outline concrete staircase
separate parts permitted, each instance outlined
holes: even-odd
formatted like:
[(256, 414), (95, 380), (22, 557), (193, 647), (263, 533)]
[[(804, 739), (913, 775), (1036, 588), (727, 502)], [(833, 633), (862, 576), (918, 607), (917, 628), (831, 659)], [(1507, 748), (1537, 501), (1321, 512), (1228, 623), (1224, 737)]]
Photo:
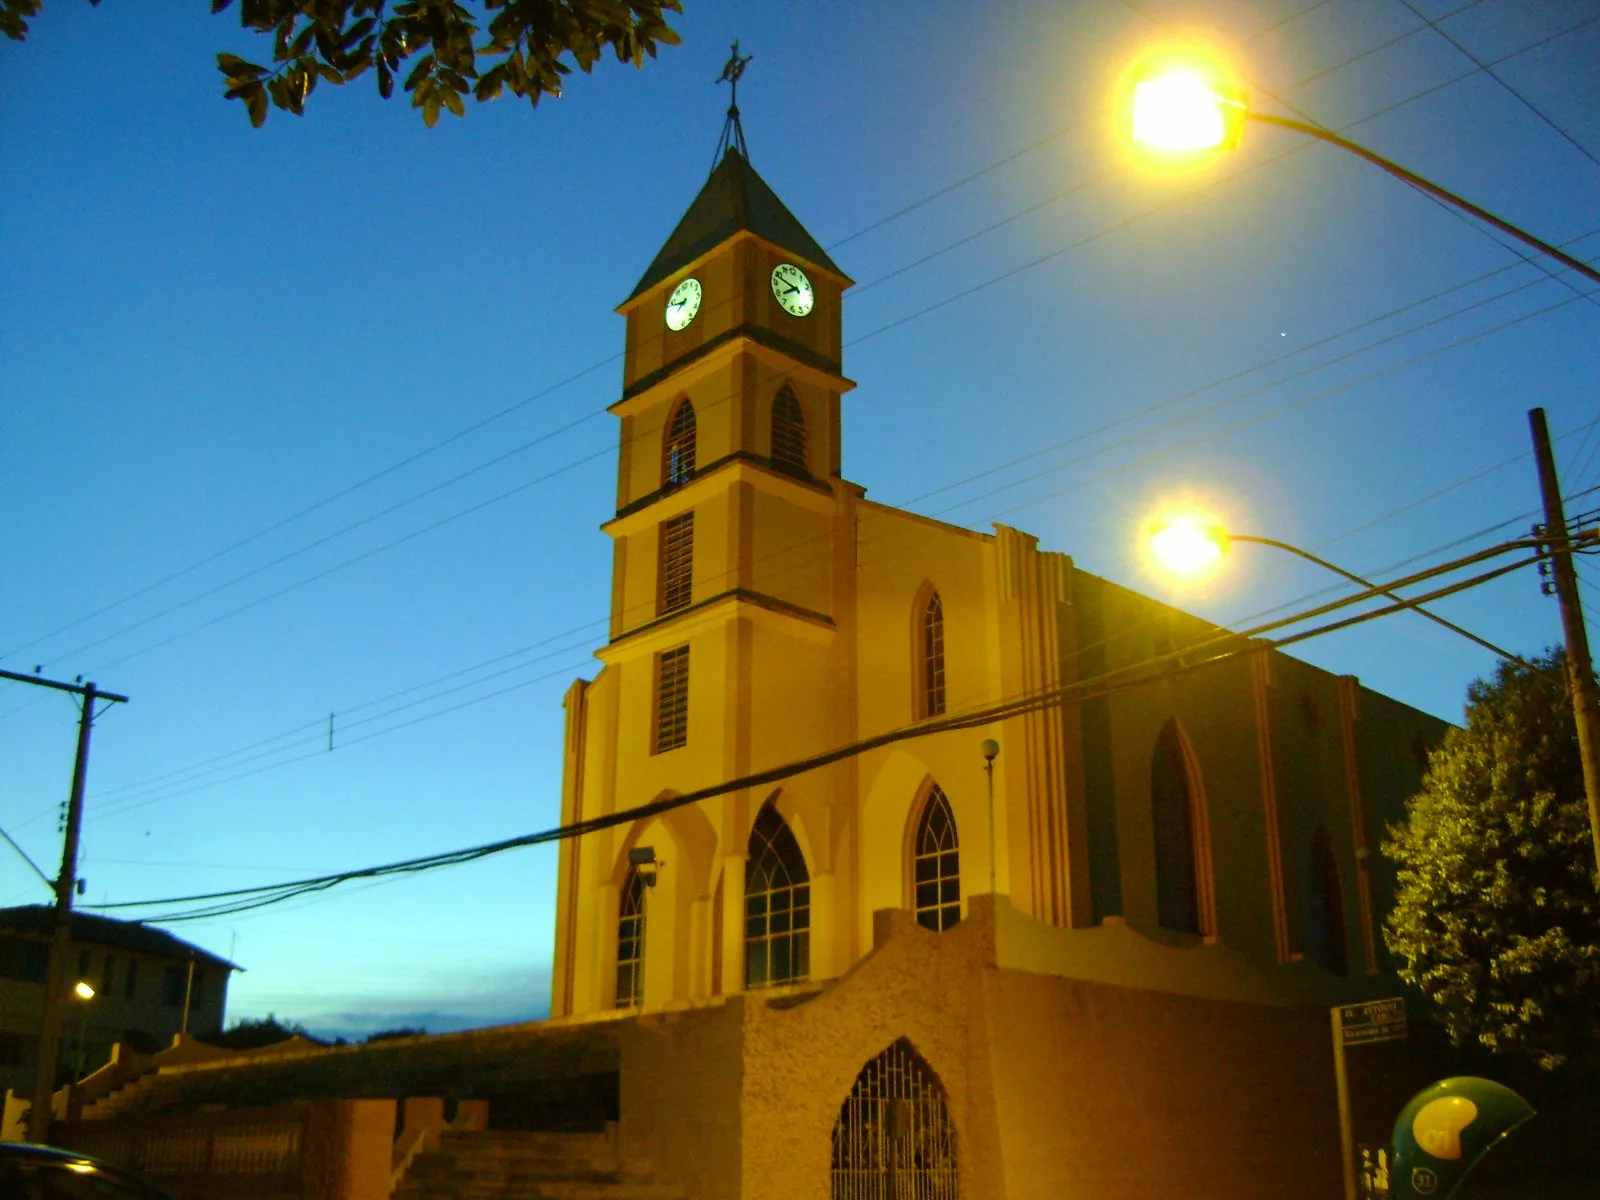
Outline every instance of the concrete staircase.
[(624, 1166), (617, 1157), (613, 1133), (463, 1132), (447, 1131), (433, 1147), (415, 1158), (392, 1200), (684, 1200), (682, 1189), (657, 1182), (649, 1172)]
[(501, 1130), (577, 1132), (599, 1130), (618, 1117), (619, 1053), (611, 1029), (598, 1026), (569, 1030), (507, 1028), (400, 1039), (360, 1046), (297, 1048), (283, 1055), (266, 1054), (187, 1065), (145, 1074), (85, 1107), (82, 1115), (89, 1120), (224, 1108), (266, 1107), (298, 1100), (425, 1097), (489, 1101), (492, 1126)]

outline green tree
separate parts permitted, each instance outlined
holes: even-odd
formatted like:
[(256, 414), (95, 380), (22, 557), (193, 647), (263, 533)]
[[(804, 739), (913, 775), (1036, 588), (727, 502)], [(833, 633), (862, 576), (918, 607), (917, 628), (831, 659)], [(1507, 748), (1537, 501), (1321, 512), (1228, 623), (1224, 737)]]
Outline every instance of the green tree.
[[(609, 48), (618, 60), (639, 66), (662, 45), (679, 45), (679, 37), (666, 23), (664, 12), (681, 12), (681, 0), (478, 0), (471, 5), (443, 0), (239, 0), (241, 27), (271, 38), (270, 67), (226, 52), (216, 55), (228, 98), (240, 101), (254, 126), (263, 125), (271, 105), (300, 115), (318, 81), (342, 85), (372, 69), (379, 94), (388, 99), (404, 63), (411, 65), (402, 85), (428, 126), (433, 126), (443, 108), (464, 117), (466, 96), (485, 102), (508, 91), (537, 105), (542, 95), (561, 95), (563, 77), (572, 72), (567, 57), (587, 74)], [(44, 0), (0, 0), (0, 33), (21, 41)], [(210, 0), (214, 14), (233, 6), (233, 0)]]
[(1575, 729), (1565, 680), (1565, 657), (1558, 650), (1528, 667), (1504, 663), (1492, 681), (1478, 680), (1469, 689), (1466, 728), (1452, 730), (1431, 758), (1420, 793), (1408, 802), (1406, 820), (1390, 826), (1382, 851), (1399, 867), (1395, 905), (1384, 925), (1388, 949), (1404, 962), (1399, 975), (1436, 1004), (1456, 1045), (1475, 1040), (1495, 1052), (1531, 1055), (1544, 1068), (1595, 1061), (1600, 1019), (1600, 900)]

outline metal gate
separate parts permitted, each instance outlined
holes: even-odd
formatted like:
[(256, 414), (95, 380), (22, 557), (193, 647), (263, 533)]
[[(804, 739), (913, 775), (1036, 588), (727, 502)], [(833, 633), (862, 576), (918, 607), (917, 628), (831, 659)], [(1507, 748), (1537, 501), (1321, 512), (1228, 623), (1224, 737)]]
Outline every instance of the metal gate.
[(959, 1195), (955, 1138), (942, 1087), (936, 1076), (905, 1039), (900, 1039), (863, 1068), (841, 1110), (833, 1132), (832, 1200), (955, 1200)]

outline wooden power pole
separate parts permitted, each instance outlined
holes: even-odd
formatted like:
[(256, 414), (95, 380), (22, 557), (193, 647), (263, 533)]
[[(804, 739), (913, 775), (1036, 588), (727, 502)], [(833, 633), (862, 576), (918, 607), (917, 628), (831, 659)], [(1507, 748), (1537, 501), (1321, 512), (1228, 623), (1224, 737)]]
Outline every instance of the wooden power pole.
[(1600, 688), (1596, 682), (1572, 555), (1573, 537), (1568, 529), (1544, 409), (1535, 407), (1529, 414), (1544, 510), (1544, 522), (1563, 627), (1569, 681), (1591, 829), (1597, 858), (1600, 862)]
[(126, 703), (127, 697), (99, 691), (95, 683), (68, 683), (0, 670), (0, 678), (77, 694), (81, 699), (81, 714), (60, 871), (54, 885), (56, 901), (40, 1026), (34, 1087), (28, 1125), (28, 1138), (37, 1144), (46, 1142), (52, 1115), (51, 1101), (60, 1048), (60, 1033), (68, 980), (72, 904), (77, 882), (77, 863), (91, 734), (97, 702)]

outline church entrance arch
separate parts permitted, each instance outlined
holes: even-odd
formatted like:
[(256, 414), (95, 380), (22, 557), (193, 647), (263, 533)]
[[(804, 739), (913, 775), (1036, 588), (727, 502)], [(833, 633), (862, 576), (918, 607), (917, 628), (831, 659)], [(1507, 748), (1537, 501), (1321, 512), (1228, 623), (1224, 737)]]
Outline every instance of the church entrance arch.
[(832, 1200), (957, 1200), (959, 1193), (955, 1137), (942, 1084), (906, 1039), (901, 1038), (864, 1066), (842, 1107), (833, 1131)]

